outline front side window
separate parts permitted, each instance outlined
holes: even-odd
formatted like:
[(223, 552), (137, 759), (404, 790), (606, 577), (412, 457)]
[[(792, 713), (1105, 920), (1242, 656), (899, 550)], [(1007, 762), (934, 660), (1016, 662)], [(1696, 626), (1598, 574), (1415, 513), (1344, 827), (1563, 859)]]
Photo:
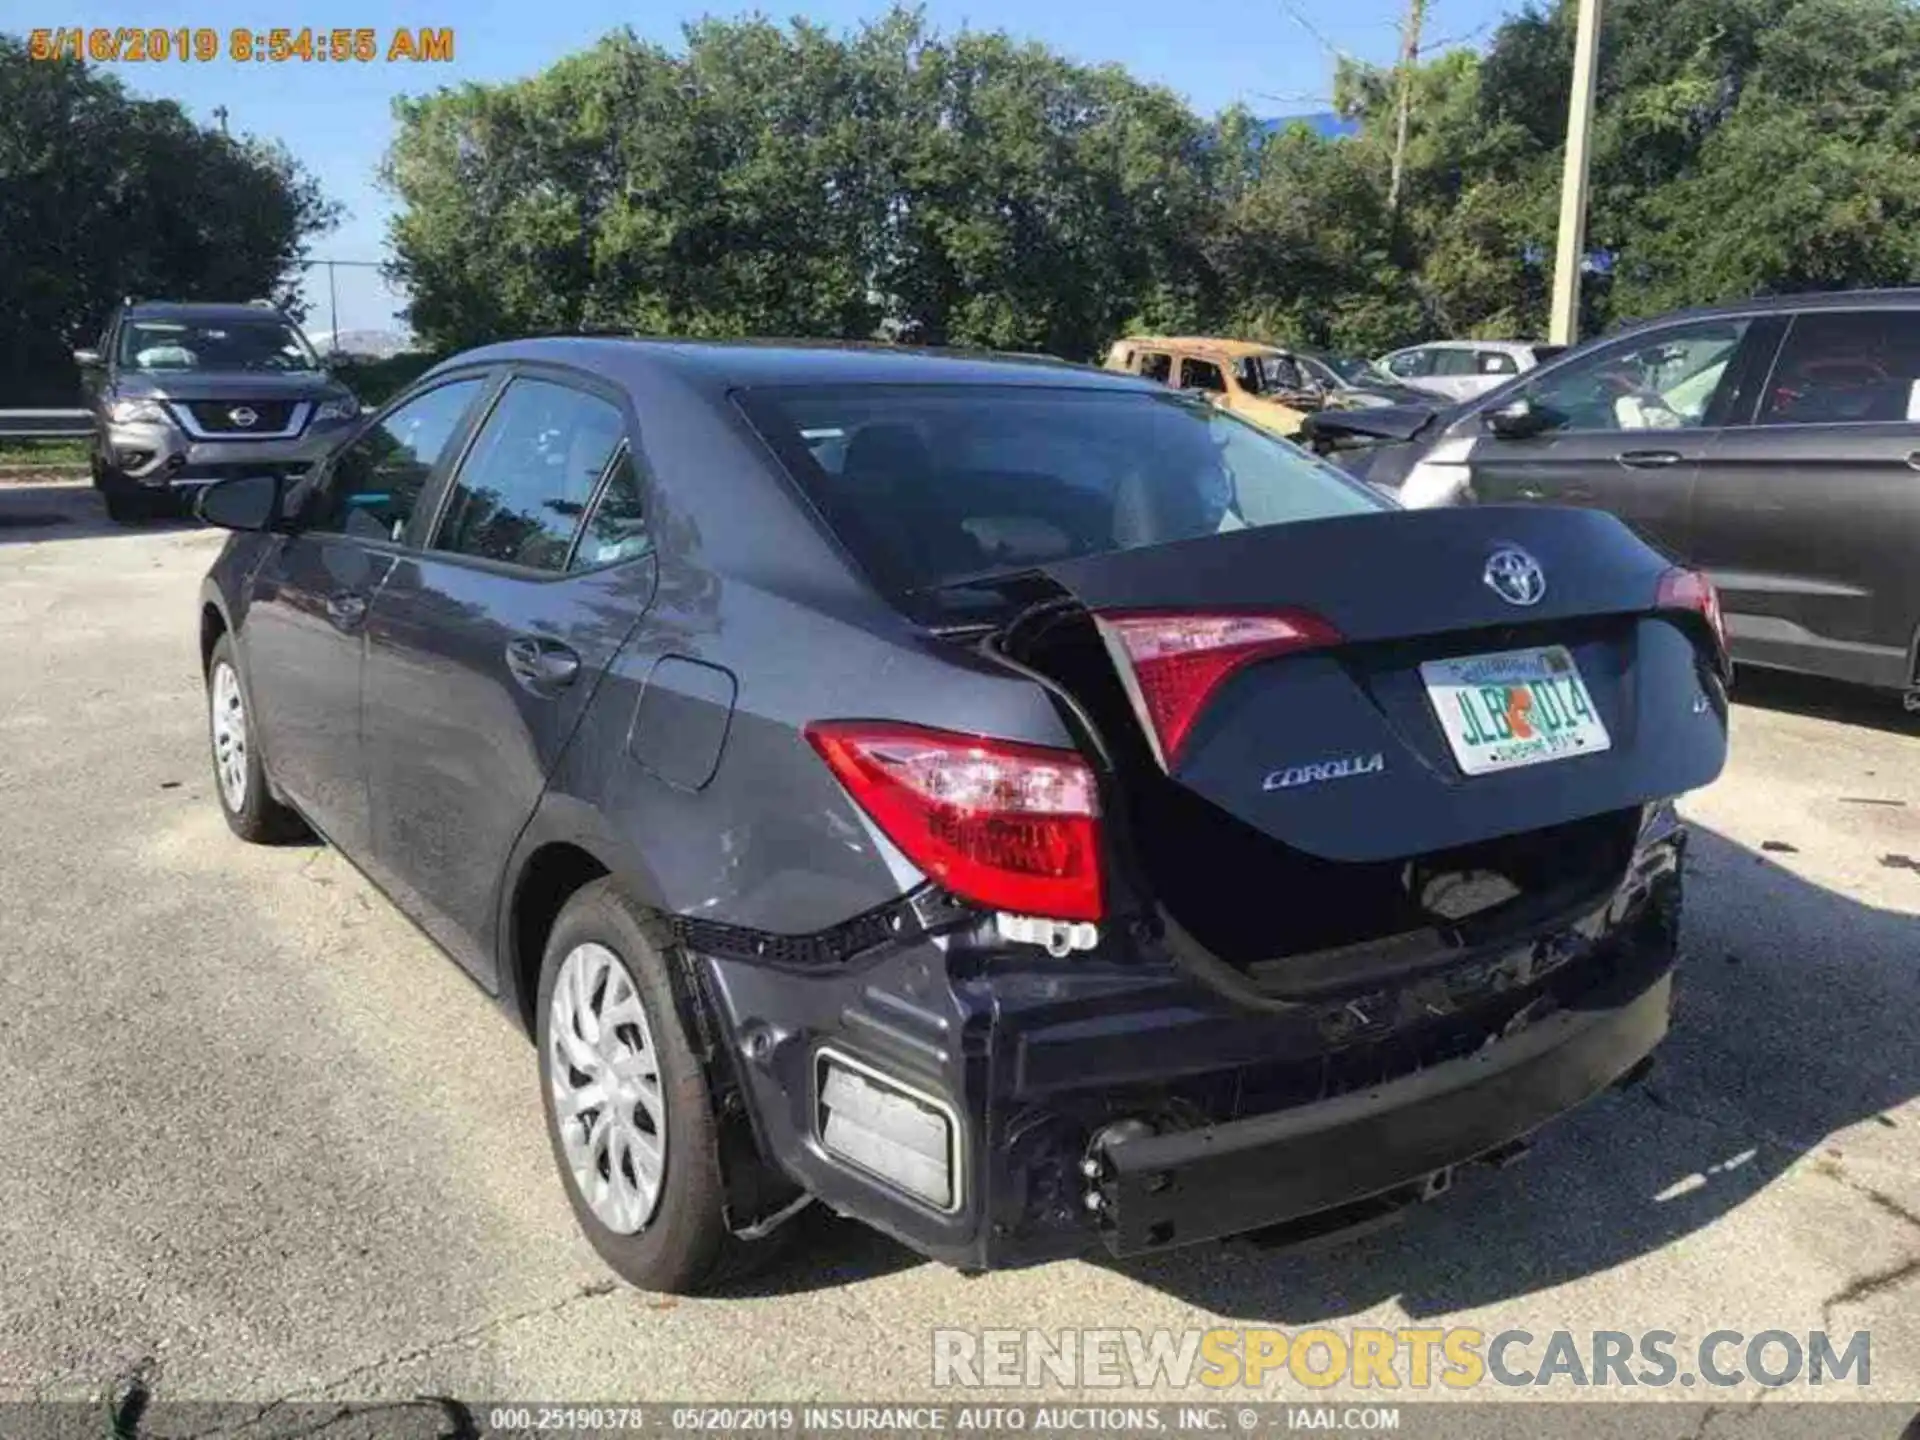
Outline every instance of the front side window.
[(1226, 391), (1225, 381), (1219, 366), (1211, 362), (1185, 357), (1182, 361), (1182, 368), (1180, 384), (1181, 388), (1218, 393)]
[(330, 463), (323, 490), (316, 496), (307, 528), (396, 543), (403, 538), (424, 489), (471, 405), (478, 399), (487, 382), (478, 377), (441, 384), (401, 404), (345, 448)]
[(1259, 356), (1244, 362), (1253, 380), (1245, 387), (1258, 393), (1296, 392), (1307, 388), (1308, 383), (1302, 374), (1302, 368), (1291, 356)]
[(1758, 424), (1799, 424), (1899, 422), (1920, 420), (1920, 325), (1910, 310), (1798, 314), (1793, 320), (1761, 402)]
[(234, 371), (264, 373), (311, 372), (320, 368), (316, 354), (297, 328), (273, 316), (261, 316), (211, 321), (127, 318), (120, 329), (118, 362), (122, 368), (145, 371)]
[(1526, 385), (1523, 394), (1552, 421), (1553, 429), (1581, 431), (1638, 431), (1698, 428), (1718, 420), (1715, 402), (1725, 389), (1729, 368), (1750, 322), (1744, 319), (1714, 319), (1677, 326), (1622, 342), (1561, 366)]
[(1464, 377), (1479, 373), (1475, 351), (1449, 348), (1433, 352), (1432, 364), (1428, 373), (1441, 377)]
[[(949, 581), (989, 570), (1026, 568), (1071, 557), (1156, 545), (1218, 532), (1391, 508), (1390, 503), (1317, 458), (1206, 403), (1176, 394), (1026, 386), (924, 386), (778, 387), (744, 393), (742, 408), (863, 568), (896, 598), (928, 595)], [(816, 464), (806, 436), (828, 428), (847, 436), (837, 472)]]
[(1393, 375), (1402, 378), (1419, 378), (1430, 374), (1433, 352), (1422, 349), (1399, 353), (1389, 358), (1386, 367)]
[(573, 387), (539, 379), (515, 378), (492, 410), (454, 480), (432, 549), (551, 572), (565, 569), (586, 508), (624, 435), (623, 414), (611, 402)]
[(1493, 351), (1478, 352), (1478, 372), (1484, 375), (1510, 375), (1518, 373), (1518, 367), (1513, 357), (1505, 352)]
[(1172, 359), (1168, 354), (1161, 352), (1141, 352), (1138, 357), (1138, 373), (1143, 377), (1164, 384), (1169, 383), (1171, 378)]

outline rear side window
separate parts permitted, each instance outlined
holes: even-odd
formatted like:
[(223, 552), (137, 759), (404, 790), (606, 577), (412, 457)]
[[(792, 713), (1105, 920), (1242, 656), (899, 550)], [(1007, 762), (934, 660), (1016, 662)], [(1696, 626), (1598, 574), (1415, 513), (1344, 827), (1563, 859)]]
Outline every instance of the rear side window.
[(1170, 382), (1172, 361), (1168, 354), (1160, 352), (1143, 352), (1138, 355), (1137, 372), (1145, 378), (1165, 384)]
[(1436, 376), (1449, 377), (1471, 376), (1479, 372), (1475, 351), (1460, 349), (1443, 349), (1433, 353), (1433, 364), (1429, 373)]
[[(1171, 393), (991, 385), (770, 388), (743, 393), (740, 405), (850, 551), (882, 588), (897, 598), (986, 570), (1027, 568), (1060, 559), (1182, 540), (1224, 531), (1390, 508), (1389, 502), (1303, 450), (1193, 398)], [(842, 437), (831, 470), (820, 463), (812, 437), (830, 430)]]
[(590, 499), (623, 439), (624, 421), (619, 408), (593, 394), (545, 380), (518, 376), (510, 384), (483, 425), (455, 479), (431, 549), (539, 570), (565, 570)]
[(1478, 352), (1478, 372), (1487, 375), (1510, 375), (1518, 373), (1518, 367), (1513, 357), (1505, 352), (1493, 351)]
[(626, 445), (616, 452), (600, 495), (589, 514), (570, 569), (578, 570), (595, 568), (637, 558), (651, 547), (637, 472)]
[(1757, 423), (1772, 425), (1920, 421), (1920, 315), (1905, 310), (1842, 313), (1803, 313), (1794, 318), (1762, 399)]

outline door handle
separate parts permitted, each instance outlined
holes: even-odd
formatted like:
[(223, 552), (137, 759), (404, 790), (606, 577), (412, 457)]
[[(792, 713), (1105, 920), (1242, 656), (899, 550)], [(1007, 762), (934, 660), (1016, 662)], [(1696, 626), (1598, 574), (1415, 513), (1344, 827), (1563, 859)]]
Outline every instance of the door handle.
[(1517, 491), (1519, 498), (1529, 501), (1537, 501), (1545, 498), (1545, 491), (1535, 487), (1523, 487)]
[(580, 668), (580, 658), (571, 649), (555, 641), (523, 636), (511, 640), (506, 647), (506, 663), (510, 672), (523, 686), (537, 691), (566, 686), (576, 678)]
[(1668, 451), (1630, 451), (1621, 453), (1616, 457), (1619, 464), (1629, 468), (1658, 468), (1679, 463), (1682, 458), (1678, 452)]
[(368, 607), (368, 598), (363, 594), (351, 591), (338, 591), (327, 597), (326, 612), (331, 623), (345, 632), (355, 629), (364, 621)]

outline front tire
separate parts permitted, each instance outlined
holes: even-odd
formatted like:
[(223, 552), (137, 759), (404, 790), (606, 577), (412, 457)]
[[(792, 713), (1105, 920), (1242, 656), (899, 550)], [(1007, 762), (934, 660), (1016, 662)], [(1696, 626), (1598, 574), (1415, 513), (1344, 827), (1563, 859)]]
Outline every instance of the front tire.
[(641, 1289), (676, 1294), (701, 1294), (769, 1249), (740, 1241), (728, 1231), (718, 1125), (704, 1068), (684, 1028), (672, 937), (657, 919), (629, 903), (609, 878), (583, 886), (564, 906), (545, 949), (537, 1000), (536, 1032), (542, 1099), (552, 1151), (575, 1218), (601, 1258), (621, 1277)]
[(209, 738), (216, 788), (225, 821), (237, 836), (251, 843), (270, 844), (300, 838), (309, 833), (298, 815), (271, 795), (251, 716), (250, 704), (230, 636), (222, 634), (211, 652), (207, 672)]
[(110, 481), (103, 481), (100, 487), (109, 519), (120, 525), (137, 525), (157, 518), (159, 508), (156, 504), (154, 497), (135, 486), (122, 482), (117, 484)]

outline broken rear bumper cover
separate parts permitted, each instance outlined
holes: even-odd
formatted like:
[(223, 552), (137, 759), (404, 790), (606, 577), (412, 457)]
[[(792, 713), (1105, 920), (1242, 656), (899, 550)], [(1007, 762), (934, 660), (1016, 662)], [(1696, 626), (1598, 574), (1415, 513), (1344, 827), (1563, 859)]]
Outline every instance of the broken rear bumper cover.
[[(762, 1158), (836, 1211), (866, 1221), (926, 1255), (969, 1270), (1015, 1266), (1102, 1250), (1124, 1257), (1272, 1227), (1387, 1195), (1507, 1146), (1632, 1072), (1666, 1034), (1680, 905), (1682, 833), (1672, 824), (1644, 835), (1619, 889), (1554, 930), (1423, 968), (1403, 984), (1254, 1011), (1197, 982), (1147, 928), (1110, 926), (1095, 949), (1060, 957), (998, 940), (989, 924), (879, 947), (847, 965), (806, 972), (744, 958), (698, 957), (698, 968)], [(888, 1129), (915, 1150), (897, 1168), (885, 1159)]]

